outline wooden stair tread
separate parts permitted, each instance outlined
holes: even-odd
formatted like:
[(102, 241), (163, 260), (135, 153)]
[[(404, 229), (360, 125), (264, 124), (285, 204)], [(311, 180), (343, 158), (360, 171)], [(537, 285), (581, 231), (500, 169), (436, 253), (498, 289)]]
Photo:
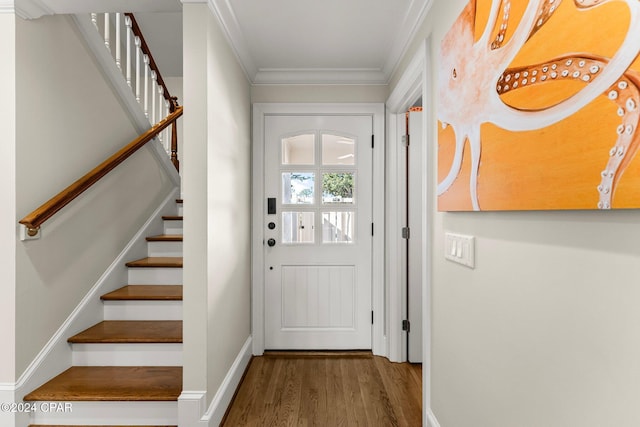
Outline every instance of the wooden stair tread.
[(126, 267), (154, 267), (183, 268), (183, 257), (148, 257), (141, 259), (137, 260), (126, 263)]
[(68, 343), (182, 343), (182, 321), (178, 320), (170, 321), (103, 321), (68, 339)]
[(146, 241), (153, 242), (182, 242), (183, 240), (183, 235), (159, 235), (155, 236), (150, 236), (146, 238)]
[(183, 199), (179, 198), (180, 199), (176, 199), (176, 203), (181, 204), (183, 203)]
[(76, 366), (70, 368), (24, 397), (24, 401), (177, 401), (182, 389), (182, 367), (98, 367)]
[(162, 217), (163, 220), (176, 221), (181, 220), (179, 221), (183, 220), (183, 216), (181, 215), (167, 215)]
[(166, 300), (181, 301), (183, 298), (183, 289), (182, 285), (128, 285), (100, 297), (102, 300), (113, 301), (142, 300)]

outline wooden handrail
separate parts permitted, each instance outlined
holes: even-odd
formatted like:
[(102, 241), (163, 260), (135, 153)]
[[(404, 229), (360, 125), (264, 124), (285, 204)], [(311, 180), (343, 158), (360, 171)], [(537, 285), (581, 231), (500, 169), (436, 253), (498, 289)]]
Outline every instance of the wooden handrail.
[(175, 129), (176, 120), (183, 114), (183, 106), (177, 106), (173, 112), (106, 160), (38, 208), (19, 221), (19, 223), (24, 225), (27, 229), (29, 235), (33, 236), (37, 235), (39, 229), (42, 224), (80, 195), (125, 160), (150, 141), (166, 128), (173, 124)]
[(172, 112), (178, 104), (177, 101), (177, 97), (172, 97), (162, 77), (159, 69), (147, 44), (133, 13), (125, 13), (125, 16), (130, 17), (132, 25), (131, 29), (135, 35), (140, 39), (140, 48), (144, 54), (148, 55), (150, 69), (156, 72), (157, 79), (157, 83), (162, 86), (164, 91), (163, 94), (164, 98), (170, 103), (170, 111)]

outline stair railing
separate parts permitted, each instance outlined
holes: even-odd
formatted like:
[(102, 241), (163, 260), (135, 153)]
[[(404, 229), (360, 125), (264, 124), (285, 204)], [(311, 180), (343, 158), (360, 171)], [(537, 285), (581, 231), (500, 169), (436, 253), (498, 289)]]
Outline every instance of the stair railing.
[(172, 97), (135, 19), (132, 13), (91, 13), (91, 20), (93, 25), (103, 39), (105, 47), (111, 55), (148, 120), (151, 128), (139, 136), (99, 165), (18, 222), (25, 226), (26, 234), (23, 239), (37, 238), (42, 224), (96, 183), (111, 171), (150, 141), (157, 138), (177, 170), (179, 169), (177, 138), (177, 120), (183, 113), (183, 107), (178, 104), (177, 97)]
[(183, 113), (183, 106), (178, 106), (166, 117), (103, 162), (38, 208), (19, 221), (20, 224), (24, 225), (28, 236), (33, 237), (37, 236), (40, 228), (42, 224), (75, 199), (94, 184), (150, 141), (171, 126), (175, 126), (175, 122)]
[[(110, 53), (136, 99), (140, 107), (151, 124), (156, 123), (163, 117), (174, 111), (178, 104), (177, 97), (172, 97), (135, 18), (132, 13), (91, 13), (91, 21), (99, 35), (103, 38), (105, 47)], [(173, 130), (166, 129), (158, 138), (177, 170), (179, 166), (177, 148), (177, 131), (174, 124)]]

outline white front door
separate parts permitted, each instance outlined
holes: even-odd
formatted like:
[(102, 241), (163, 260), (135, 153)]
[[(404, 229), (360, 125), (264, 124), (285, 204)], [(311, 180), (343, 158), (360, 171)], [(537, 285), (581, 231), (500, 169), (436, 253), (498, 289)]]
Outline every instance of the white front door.
[(313, 350), (330, 349), (371, 349), (372, 287), (371, 282), (372, 234), (372, 116), (265, 116), (264, 193), (268, 201), (264, 217), (265, 315), (265, 348)]

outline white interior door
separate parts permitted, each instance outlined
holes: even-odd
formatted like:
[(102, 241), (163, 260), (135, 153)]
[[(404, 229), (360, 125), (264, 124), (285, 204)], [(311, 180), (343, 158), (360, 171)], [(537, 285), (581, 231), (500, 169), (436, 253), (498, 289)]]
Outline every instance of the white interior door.
[(265, 116), (264, 190), (268, 208), (264, 215), (265, 305), (265, 349), (371, 349), (371, 324), (372, 190), (372, 155), (371, 140), (373, 121), (372, 116)]
[(426, 191), (422, 184), (422, 173), (421, 154), (423, 138), (423, 113), (419, 111), (409, 112), (408, 127), (410, 144), (408, 148), (408, 201), (407, 205), (408, 211), (408, 225), (410, 232), (407, 244), (407, 257), (408, 267), (407, 271), (408, 283), (408, 318), (409, 322), (408, 343), (408, 361), (414, 363), (422, 363), (422, 277), (423, 271), (422, 256), (423, 252), (422, 231), (422, 203), (423, 195)]

